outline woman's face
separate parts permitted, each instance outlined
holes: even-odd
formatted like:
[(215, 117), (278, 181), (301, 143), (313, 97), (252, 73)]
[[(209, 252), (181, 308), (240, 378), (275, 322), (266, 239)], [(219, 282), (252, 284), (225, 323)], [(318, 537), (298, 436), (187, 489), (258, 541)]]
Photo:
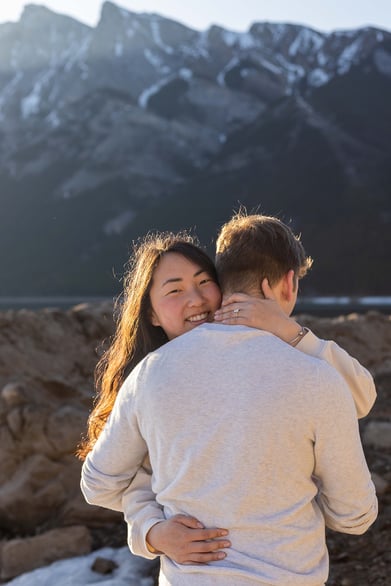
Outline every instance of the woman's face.
[(161, 259), (153, 274), (152, 285), (150, 292), (150, 299), (152, 307), (152, 314), (151, 321), (154, 326), (159, 326), (163, 329), (170, 340), (191, 330), (202, 323), (213, 321), (214, 313), (220, 305), (221, 299), (220, 289), (210, 274), (180, 254), (171, 252), (164, 255)]

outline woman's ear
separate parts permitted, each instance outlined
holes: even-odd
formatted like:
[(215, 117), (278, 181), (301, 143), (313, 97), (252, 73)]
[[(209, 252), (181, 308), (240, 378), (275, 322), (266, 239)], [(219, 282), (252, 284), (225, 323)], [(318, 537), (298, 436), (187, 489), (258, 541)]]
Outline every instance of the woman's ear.
[(150, 317), (151, 324), (154, 326), (159, 326), (161, 325), (155, 312), (153, 311), (155, 310), (151, 310)]

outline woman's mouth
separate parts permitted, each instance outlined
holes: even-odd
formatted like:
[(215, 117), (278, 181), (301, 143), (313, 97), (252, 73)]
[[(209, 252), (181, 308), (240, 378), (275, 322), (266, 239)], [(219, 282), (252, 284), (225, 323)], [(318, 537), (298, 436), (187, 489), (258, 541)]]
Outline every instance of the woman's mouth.
[(186, 321), (188, 321), (191, 323), (197, 323), (201, 321), (207, 320), (209, 313), (210, 312), (205, 312), (203, 313), (197, 314), (186, 318)]

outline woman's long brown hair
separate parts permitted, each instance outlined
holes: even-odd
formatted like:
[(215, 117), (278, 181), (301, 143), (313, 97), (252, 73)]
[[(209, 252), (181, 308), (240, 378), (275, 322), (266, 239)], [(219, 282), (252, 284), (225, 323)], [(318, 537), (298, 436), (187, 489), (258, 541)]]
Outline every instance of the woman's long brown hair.
[(110, 346), (98, 362), (95, 373), (95, 380), (97, 392), (93, 409), (88, 419), (87, 437), (82, 440), (76, 453), (81, 460), (85, 458), (96, 442), (111, 412), (118, 392), (125, 379), (137, 364), (150, 352), (155, 350), (169, 341), (163, 329), (152, 325), (151, 316), (150, 292), (154, 271), (161, 257), (166, 253), (173, 252), (180, 254), (206, 271), (217, 281), (214, 264), (207, 254), (199, 247), (195, 237), (186, 232), (175, 233), (167, 233), (150, 234), (136, 245), (124, 278), (123, 294), (115, 301), (116, 329)]

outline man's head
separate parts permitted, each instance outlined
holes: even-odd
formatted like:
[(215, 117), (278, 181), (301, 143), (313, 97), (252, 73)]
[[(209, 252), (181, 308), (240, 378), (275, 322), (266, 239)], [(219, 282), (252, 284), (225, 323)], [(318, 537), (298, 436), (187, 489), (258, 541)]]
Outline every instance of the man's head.
[(292, 291), (297, 293), (297, 285), (298, 279), (303, 277), (311, 267), (312, 259), (306, 256), (304, 249), (298, 237), (294, 235), (291, 229), (277, 218), (261, 215), (247, 215), (239, 213), (221, 228), (216, 245), (216, 266), (219, 280), (223, 293), (227, 294), (237, 291), (253, 294), (262, 294), (262, 281), (267, 278), (272, 289), (280, 286), (284, 280), (289, 280)]

